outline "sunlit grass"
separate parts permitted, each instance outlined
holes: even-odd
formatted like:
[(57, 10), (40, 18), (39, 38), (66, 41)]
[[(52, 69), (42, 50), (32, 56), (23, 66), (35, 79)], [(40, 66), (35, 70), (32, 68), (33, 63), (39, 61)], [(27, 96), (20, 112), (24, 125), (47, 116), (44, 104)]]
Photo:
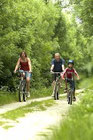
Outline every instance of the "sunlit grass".
[(6, 125), (2, 127), (7, 130), (8, 129), (14, 127), (13, 125)]
[(14, 103), (12, 102), (17, 102), (18, 98), (16, 93), (14, 93), (4, 92), (0, 91), (0, 106), (5, 104)]
[(0, 121), (0, 126), (4, 125), (6, 123), (4, 121)]
[(21, 117), (26, 117), (24, 116), (28, 113), (30, 113), (34, 111), (43, 111), (47, 109), (47, 107), (49, 107), (53, 105), (54, 104), (54, 100), (50, 99), (52, 100), (48, 100), (37, 102), (30, 102), (32, 103), (26, 106), (22, 107), (21, 107), (17, 109), (10, 111), (9, 111), (5, 113), (0, 115), (0, 117), (7, 119), (14, 120), (15, 120)]
[[(15, 102), (18, 102), (18, 92), (14, 93), (4, 92), (6, 91), (2, 92), (4, 91), (0, 91), (0, 106), (3, 105)], [(31, 89), (31, 97), (28, 99), (32, 99), (37, 98), (50, 96), (52, 93), (52, 87), (48, 87), (50, 88), (41, 88), (37, 90), (35, 89)]]
[(84, 78), (79, 84), (79, 88), (80, 88), (93, 89), (93, 77), (89, 77), (91, 78)]

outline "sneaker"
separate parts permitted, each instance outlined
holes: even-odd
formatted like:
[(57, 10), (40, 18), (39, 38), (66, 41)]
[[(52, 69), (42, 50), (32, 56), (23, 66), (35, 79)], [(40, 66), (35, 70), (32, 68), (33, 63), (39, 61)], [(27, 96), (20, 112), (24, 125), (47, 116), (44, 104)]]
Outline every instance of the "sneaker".
[(76, 101), (76, 97), (73, 97), (73, 101)]
[(30, 92), (27, 92), (27, 96), (29, 99), (30, 96)]

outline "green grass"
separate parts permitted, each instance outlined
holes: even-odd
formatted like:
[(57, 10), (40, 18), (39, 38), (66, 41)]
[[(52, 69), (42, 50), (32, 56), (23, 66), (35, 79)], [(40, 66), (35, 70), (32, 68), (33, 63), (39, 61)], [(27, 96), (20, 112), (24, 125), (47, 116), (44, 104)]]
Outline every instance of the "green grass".
[(68, 115), (68, 116), (63, 122), (63, 119), (61, 125), (60, 123), (60, 128), (58, 129), (54, 128), (53, 132), (53, 136), (50, 138), (46, 137), (45, 139), (50, 140), (93, 140), (93, 91), (89, 91), (87, 90), (86, 89), (85, 94), (81, 99), (81, 100), (80, 104), (73, 106), (72, 107), (69, 112)]
[(4, 92), (0, 91), (0, 106), (5, 104), (14, 103), (12, 102), (17, 102), (18, 98), (16, 93), (14, 93)]
[(35, 89), (31, 89), (31, 99), (37, 98), (50, 96), (52, 93), (52, 87), (48, 87), (50, 88), (41, 88), (37, 90)]
[(49, 107), (53, 105), (54, 104), (54, 100), (47, 100), (38, 102), (37, 101), (35, 102), (30, 102), (32, 103), (26, 106), (22, 107), (21, 107), (17, 109), (10, 111), (7, 112), (3, 114), (0, 114), (0, 117), (3, 118), (7, 119), (14, 120), (16, 121), (18, 118), (23, 117), (28, 113), (30, 113), (34, 111), (41, 111), (42, 110), (43, 111), (47, 109), (47, 107)]
[(80, 88), (93, 89), (93, 77), (89, 77), (91, 78), (84, 78), (79, 84), (79, 88)]
[(4, 125), (6, 123), (4, 121), (0, 121), (0, 126)]
[[(14, 93), (4, 92), (0, 91), (0, 106), (3, 105), (15, 102), (18, 102), (18, 93)], [(32, 99), (44, 97), (51, 96), (52, 92), (52, 86), (48, 88), (45, 88), (43, 87), (37, 90), (35, 89), (31, 89), (31, 97), (28, 99)], [(60, 94), (64, 93), (63, 92), (63, 88), (60, 89)]]
[[(3, 105), (15, 102), (18, 102), (18, 93), (12, 93), (0, 91), (0, 106)], [(37, 98), (50, 96), (52, 92), (52, 88), (50, 87), (48, 88), (42, 88), (37, 90), (35, 89), (31, 89), (31, 98), (28, 99), (32, 99)]]
[(13, 125), (6, 125), (2, 127), (7, 130), (8, 129), (14, 127)]

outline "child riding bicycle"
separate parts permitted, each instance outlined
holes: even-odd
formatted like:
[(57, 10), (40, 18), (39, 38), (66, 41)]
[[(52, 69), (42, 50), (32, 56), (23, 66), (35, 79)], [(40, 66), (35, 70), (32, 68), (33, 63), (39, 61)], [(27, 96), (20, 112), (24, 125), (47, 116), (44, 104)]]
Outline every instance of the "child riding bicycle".
[(73, 60), (69, 60), (68, 62), (68, 66), (63, 73), (62, 78), (64, 80), (66, 80), (66, 91), (67, 89), (67, 83), (69, 83), (71, 88), (73, 91), (73, 101), (76, 101), (75, 92), (75, 81), (74, 76), (76, 75), (79, 81), (79, 79), (80, 79), (78, 74), (74, 68), (74, 61)]

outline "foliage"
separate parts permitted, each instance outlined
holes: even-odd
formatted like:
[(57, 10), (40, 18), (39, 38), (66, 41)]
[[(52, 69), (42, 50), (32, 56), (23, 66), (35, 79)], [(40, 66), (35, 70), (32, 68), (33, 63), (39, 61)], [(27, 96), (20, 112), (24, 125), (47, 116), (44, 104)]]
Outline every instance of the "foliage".
[[(48, 87), (51, 82), (51, 77), (49, 73), (50, 69), (51, 61), (55, 52), (59, 52), (66, 62), (70, 59), (74, 59), (76, 66), (77, 70), (86, 74), (91, 73), (93, 68), (91, 62), (93, 62), (92, 43), (92, 28), (91, 24), (92, 18), (91, 14), (92, 10), (90, 3), (85, 0), (79, 1), (78, 2), (74, 0), (75, 6), (73, 4), (69, 4), (75, 9), (76, 13), (62, 12), (62, 8), (65, 6), (60, 6), (60, 3), (53, 4), (52, 2), (40, 0), (5, 0), (1, 0), (0, 3), (0, 59), (0, 86), (7, 86), (9, 90), (13, 91), (15, 88), (17, 79), (13, 76), (13, 71), (20, 53), (22, 50), (26, 50), (27, 54), (31, 59), (33, 70), (32, 87), (37, 88), (44, 86)], [(83, 22), (77, 23), (75, 19), (77, 16)], [(87, 61), (89, 61), (88, 68), (86, 65)], [(90, 17), (90, 20), (87, 18)], [(89, 29), (91, 26), (91, 30)]]

